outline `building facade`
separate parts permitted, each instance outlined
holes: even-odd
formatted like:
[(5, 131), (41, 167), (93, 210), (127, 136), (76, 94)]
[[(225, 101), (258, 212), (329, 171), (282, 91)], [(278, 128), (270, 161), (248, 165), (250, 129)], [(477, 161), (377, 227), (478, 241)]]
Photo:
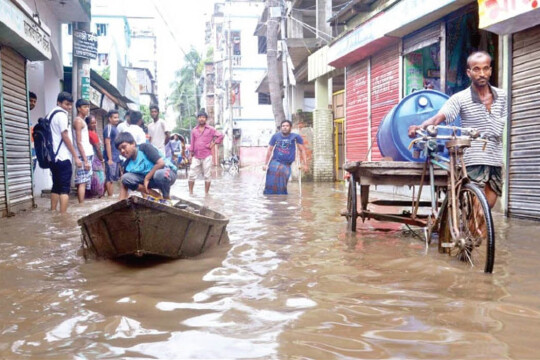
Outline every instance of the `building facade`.
[[(206, 67), (205, 83), (207, 83), (205, 97), (207, 107), (213, 108), (213, 114), (216, 127), (220, 128), (226, 135), (224, 142), (225, 157), (235, 154), (241, 154), (240, 158), (249, 158), (248, 152), (260, 152), (256, 148), (265, 147), (275, 130), (274, 120), (268, 95), (256, 93), (257, 85), (266, 72), (266, 45), (265, 38), (257, 37), (253, 33), (260, 15), (264, 8), (264, 1), (229, 1), (225, 3), (216, 3), (208, 28), (207, 45), (213, 49), (213, 65)], [(246, 152), (246, 156), (242, 156), (242, 151)], [(211, 85), (207, 80), (211, 79)]]
[(367, 0), (354, 0), (348, 6), (352, 11), (342, 11), (330, 21), (345, 23), (345, 31), (329, 45), (324, 64), (345, 70), (345, 159), (352, 161), (379, 161), (381, 157), (376, 137), (380, 122), (402, 98), (419, 89), (433, 89), (451, 95), (471, 85), (466, 73), (466, 58), (474, 50), (486, 50), (493, 58), (491, 84), (506, 89), (508, 96), (507, 136), (504, 142), (506, 153), (506, 177), (502, 206), (507, 215), (540, 219), (540, 179), (534, 163), (538, 149), (538, 130), (535, 120), (540, 110), (535, 99), (540, 85), (540, 66), (536, 60), (540, 53), (538, 40), (540, 17), (537, 2), (517, 2), (458, 0), (427, 1), (423, 0), (405, 0), (378, 2)]
[[(37, 2), (28, 0), (0, 0), (0, 134), (0, 216), (10, 216), (21, 210), (31, 209), (35, 205), (33, 187), (34, 183), (31, 148), (31, 127), (39, 117), (44, 115), (56, 105), (57, 94), (63, 89), (63, 65), (61, 55), (61, 24), (69, 22), (88, 22), (90, 18), (90, 1), (80, 0), (64, 4), (60, 1)], [(38, 101), (34, 109), (30, 110), (28, 95), (30, 91), (36, 93)]]

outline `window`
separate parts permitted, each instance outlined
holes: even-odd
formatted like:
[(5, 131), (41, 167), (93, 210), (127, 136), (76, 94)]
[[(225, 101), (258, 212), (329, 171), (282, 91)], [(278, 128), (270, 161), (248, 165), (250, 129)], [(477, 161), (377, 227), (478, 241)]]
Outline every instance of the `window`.
[(431, 45), (404, 55), (404, 68), (405, 74), (404, 78), (405, 82), (405, 95), (408, 95), (415, 91), (423, 89), (428, 89), (441, 90), (440, 77), (440, 64), (439, 60), (440, 52), (440, 43), (436, 43)]
[(108, 24), (96, 24), (96, 35), (99, 36), (107, 36), (107, 32)]
[(238, 31), (231, 31), (231, 38), (233, 55), (234, 55), (238, 56), (241, 55), (241, 41), (240, 32)]
[(98, 66), (105, 66), (109, 65), (108, 58), (108, 54), (104, 53), (99, 53), (98, 56)]
[(271, 94), (263, 93), (258, 93), (258, 104), (261, 105), (267, 105), (271, 104), (270, 95)]
[(69, 23), (67, 28), (68, 32), (68, 36), (69, 34), (71, 37), (72, 33), (72, 29), (73, 31), (72, 25), (73, 24)]
[(258, 39), (258, 54), (266, 54), (267, 52), (267, 40), (265, 36), (259, 36)]

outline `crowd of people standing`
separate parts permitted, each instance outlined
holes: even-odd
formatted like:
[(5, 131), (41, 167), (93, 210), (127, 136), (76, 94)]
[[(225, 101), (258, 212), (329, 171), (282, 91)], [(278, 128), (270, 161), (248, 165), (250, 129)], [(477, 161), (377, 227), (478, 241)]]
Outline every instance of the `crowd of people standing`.
[[(141, 111), (130, 111), (125, 114), (124, 120), (120, 123), (120, 113), (116, 110), (111, 110), (107, 113), (101, 141), (98, 133), (96, 117), (90, 113), (90, 102), (84, 99), (79, 99), (75, 102), (76, 115), (70, 125), (68, 115), (72, 110), (74, 100), (69, 92), (61, 92), (57, 98), (57, 106), (47, 114), (52, 136), (52, 147), (55, 153), (55, 159), (50, 168), (52, 178), (51, 201), (51, 210), (56, 211), (59, 205), (60, 213), (66, 213), (68, 205), (73, 173), (78, 202), (83, 203), (87, 197), (113, 196), (116, 182), (120, 185), (119, 200), (127, 198), (130, 191), (138, 191), (143, 195), (159, 200), (166, 200), (170, 198), (170, 189), (177, 177), (178, 166), (190, 164), (188, 183), (189, 194), (193, 194), (195, 180), (202, 175), (205, 179), (205, 194), (209, 193), (211, 182), (212, 153), (214, 147), (222, 142), (224, 135), (208, 124), (208, 116), (203, 110), (197, 114), (198, 125), (191, 130), (191, 145), (187, 149), (185, 139), (178, 134), (171, 134), (164, 120), (160, 118), (160, 111), (157, 105), (150, 105), (150, 116), (152, 120), (146, 130)], [(307, 172), (307, 161), (302, 139), (298, 134), (291, 133), (292, 122), (286, 120), (281, 123), (280, 131), (273, 136), (270, 142), (266, 158), (266, 181), (265, 194), (287, 194), (287, 185), (290, 175), (290, 166), (296, 156), (296, 149), (298, 149), (303, 167)]]
[[(73, 176), (78, 202), (82, 203), (89, 197), (113, 196), (116, 182), (120, 182), (120, 199), (127, 197), (127, 190), (138, 190), (145, 194), (157, 197), (168, 197), (170, 187), (176, 179), (177, 164), (187, 163), (185, 140), (178, 134), (170, 134), (163, 119), (159, 118), (159, 106), (150, 105), (150, 113), (152, 120), (146, 131), (141, 111), (130, 111), (125, 114), (124, 121), (120, 122), (120, 116), (118, 110), (110, 110), (106, 115), (106, 124), (103, 129), (102, 142), (98, 133), (97, 119), (90, 111), (90, 103), (84, 99), (78, 99), (75, 103), (76, 115), (70, 125), (68, 114), (72, 111), (74, 101), (70, 93), (62, 92), (57, 96), (57, 106), (48, 113), (47, 118), (49, 122), (55, 158), (50, 167), (50, 174), (52, 178), (51, 199), (51, 210), (63, 213), (67, 211)], [(126, 142), (133, 145), (132, 151), (123, 151), (122, 145)], [(140, 181), (142, 188), (133, 185), (134, 181)], [(162, 180), (155, 182), (155, 175)], [(152, 189), (158, 188), (159, 193)]]

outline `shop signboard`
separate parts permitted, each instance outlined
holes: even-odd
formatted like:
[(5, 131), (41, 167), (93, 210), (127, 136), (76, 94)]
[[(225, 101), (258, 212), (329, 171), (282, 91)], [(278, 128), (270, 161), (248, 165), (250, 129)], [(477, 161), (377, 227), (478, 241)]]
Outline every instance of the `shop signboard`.
[(97, 58), (97, 37), (95, 34), (87, 32), (80, 30), (73, 30), (73, 56), (81, 58), (88, 59), (92, 60)]
[(90, 65), (88, 64), (83, 64), (82, 69), (81, 68), (79, 72), (79, 76), (81, 79), (81, 98), (85, 99), (86, 100), (90, 100)]
[(89, 101), (97, 107), (101, 107), (101, 101), (102, 95), (99, 91), (92, 87), (90, 87), (90, 97)]
[(540, 24), (540, 1), (534, 0), (478, 0), (479, 16), (479, 28), (499, 34), (508, 34), (520, 31)]
[(0, 0), (0, 36), (0, 43), (6, 43), (26, 58), (32, 61), (37, 61), (50, 60), (52, 56), (51, 51), (50, 35), (34, 20), (21, 11), (15, 4), (8, 0)]

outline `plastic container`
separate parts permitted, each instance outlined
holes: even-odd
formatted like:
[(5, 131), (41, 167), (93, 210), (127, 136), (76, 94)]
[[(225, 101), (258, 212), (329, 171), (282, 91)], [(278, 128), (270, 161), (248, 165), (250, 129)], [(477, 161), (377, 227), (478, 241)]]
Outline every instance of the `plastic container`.
[[(408, 135), (408, 128), (412, 125), (419, 125), (424, 121), (435, 115), (449, 98), (449, 96), (438, 91), (430, 90), (420, 90), (409, 95), (404, 98), (384, 117), (379, 126), (377, 134), (377, 142), (382, 156), (391, 158), (395, 161), (405, 161), (422, 162), (426, 159), (422, 157), (414, 158), (412, 150), (407, 149), (412, 140)], [(459, 117), (450, 125), (460, 126), (461, 122)], [(441, 130), (438, 134), (448, 134), (451, 130)], [(439, 148), (443, 149), (442, 154), (447, 154), (447, 149), (440, 145)]]

